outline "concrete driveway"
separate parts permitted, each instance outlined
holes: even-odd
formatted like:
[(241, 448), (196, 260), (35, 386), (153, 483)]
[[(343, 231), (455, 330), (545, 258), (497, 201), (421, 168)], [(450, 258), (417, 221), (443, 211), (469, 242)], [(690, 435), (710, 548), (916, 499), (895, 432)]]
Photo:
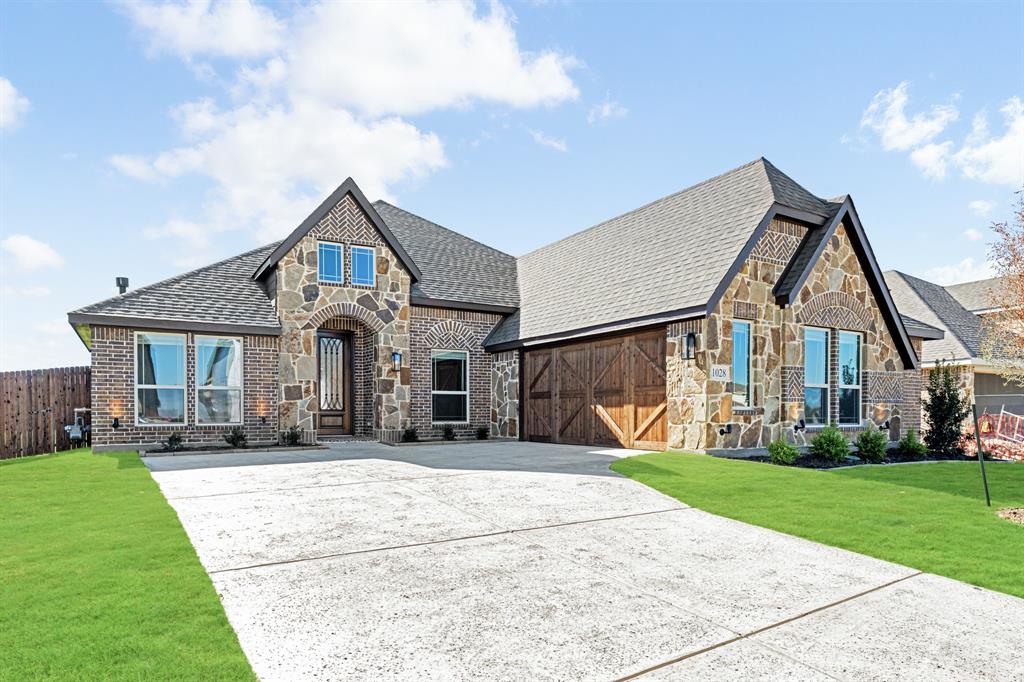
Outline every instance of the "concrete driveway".
[(331, 450), (151, 458), (145, 461), (183, 523), (217, 589), (247, 655), (260, 679), (571, 680), (785, 679), (790, 680), (1024, 680), (1024, 601), (702, 512), (608, 471), (610, 461), (629, 453), (571, 446), (492, 442), (488, 443), (394, 448), (370, 443), (346, 443)]

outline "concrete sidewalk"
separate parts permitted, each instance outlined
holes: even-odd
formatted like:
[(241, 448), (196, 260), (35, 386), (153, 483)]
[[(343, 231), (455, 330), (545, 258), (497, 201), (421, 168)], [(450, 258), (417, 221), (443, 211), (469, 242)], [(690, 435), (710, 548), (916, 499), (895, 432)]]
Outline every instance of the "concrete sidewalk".
[(632, 453), (571, 446), (513, 443), (395, 448), (369, 443), (347, 443), (331, 450), (151, 459), (146, 463), (180, 517), (217, 588), (244, 649), (260, 679), (600, 680), (787, 679), (1020, 680), (1024, 637), (1024, 601), (695, 510), (608, 470), (611, 460)]

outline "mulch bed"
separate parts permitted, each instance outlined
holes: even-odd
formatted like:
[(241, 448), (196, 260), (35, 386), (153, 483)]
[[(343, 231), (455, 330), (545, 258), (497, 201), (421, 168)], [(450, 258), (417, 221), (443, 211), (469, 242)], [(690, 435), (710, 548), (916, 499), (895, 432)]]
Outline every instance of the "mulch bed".
[(1024, 525), (1024, 508), (1008, 508), (1000, 510), (997, 512), (1000, 517), (1006, 520), (1022, 525)]
[[(848, 456), (846, 460), (838, 463), (828, 459), (810, 454), (803, 454), (798, 457), (791, 466), (803, 468), (820, 469), (829, 469), (863, 465), (874, 462), (867, 462), (854, 455)], [(911, 462), (938, 461), (973, 461), (974, 458), (963, 455), (929, 455), (925, 457), (916, 457), (893, 451), (889, 451), (885, 459), (876, 464), (899, 464)], [(749, 457), (750, 460), (765, 463), (771, 463), (770, 458), (766, 456)]]

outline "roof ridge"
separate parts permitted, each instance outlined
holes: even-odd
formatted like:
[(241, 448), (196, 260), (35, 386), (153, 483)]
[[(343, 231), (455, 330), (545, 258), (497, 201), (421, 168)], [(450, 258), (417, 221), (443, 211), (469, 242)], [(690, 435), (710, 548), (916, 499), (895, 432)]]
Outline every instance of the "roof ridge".
[(236, 255), (172, 276), (132, 290), (123, 294), (119, 294), (79, 308), (70, 312), (84, 312), (88, 309), (103, 305), (115, 301), (122, 301), (129, 298), (133, 298), (156, 287), (164, 286), (181, 280), (187, 277), (201, 273), (234, 260), (239, 259), (265, 249), (274, 247), (280, 243), (281, 239)]
[(478, 240), (477, 240), (462, 233), (451, 229), (437, 223), (411, 211), (395, 205), (383, 199), (378, 199), (370, 203), (375, 206), (379, 203), (407, 214), (457, 236), (466, 239), (497, 253), (512, 258), (516, 257)]
[[(842, 201), (829, 201), (815, 194), (780, 169), (764, 157), (761, 157), (769, 184), (772, 188), (776, 200), (780, 200), (780, 196), (785, 194), (785, 188), (777, 186), (777, 180), (783, 178), (813, 199), (817, 201), (821, 206), (825, 210), (828, 203), (842, 203)], [(844, 200), (849, 195), (842, 195)], [(769, 172), (769, 169), (775, 173)]]
[[(522, 255), (517, 257), (517, 261), (528, 256), (574, 237), (596, 229), (608, 223), (639, 212), (657, 203), (674, 198), (684, 193), (691, 191), (757, 164), (768, 162), (762, 155), (756, 159), (671, 193), (650, 201), (638, 207), (610, 217), (595, 224), (572, 233), (554, 241), (534, 249)], [(769, 180), (769, 188), (771, 184)]]

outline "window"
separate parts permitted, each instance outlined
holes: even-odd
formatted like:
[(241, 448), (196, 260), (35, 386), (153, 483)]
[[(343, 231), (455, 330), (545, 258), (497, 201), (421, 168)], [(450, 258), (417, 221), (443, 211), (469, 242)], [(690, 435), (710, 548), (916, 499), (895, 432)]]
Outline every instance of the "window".
[(732, 396), (734, 405), (740, 407), (751, 407), (750, 392), (750, 349), (751, 327), (750, 323), (734, 321), (732, 325), (732, 369), (733, 385)]
[(839, 401), (839, 424), (860, 424), (861, 417), (860, 335), (853, 332), (839, 331), (838, 336), (838, 356), (839, 368), (838, 379)]
[(343, 273), (343, 248), (341, 244), (325, 242), (320, 242), (318, 245), (318, 279), (320, 283), (342, 284), (344, 280)]
[(242, 341), (236, 338), (204, 337), (196, 336), (196, 424), (240, 424), (242, 420)]
[(355, 285), (372, 286), (375, 284), (374, 277), (374, 249), (369, 247), (351, 246), (352, 279), (351, 282)]
[(464, 351), (453, 351), (435, 350), (431, 352), (432, 374), (432, 421), (437, 422), (468, 422), (468, 353)]
[(183, 424), (185, 420), (185, 335), (137, 332), (136, 337), (136, 424), (144, 425)]
[(829, 419), (828, 347), (829, 343), (829, 332), (822, 329), (804, 328), (804, 342), (805, 384), (804, 417), (806, 424), (827, 424)]

